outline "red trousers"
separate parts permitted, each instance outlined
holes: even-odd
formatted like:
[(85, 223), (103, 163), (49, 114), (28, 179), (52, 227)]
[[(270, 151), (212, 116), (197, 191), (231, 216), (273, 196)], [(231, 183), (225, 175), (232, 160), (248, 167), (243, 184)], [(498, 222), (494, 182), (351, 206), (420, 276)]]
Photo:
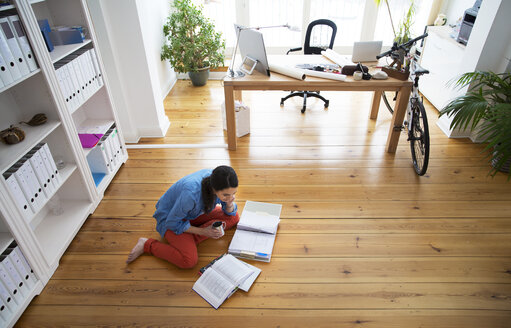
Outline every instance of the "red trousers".
[[(181, 268), (192, 268), (198, 263), (198, 258), (197, 245), (209, 237), (184, 232), (177, 236), (173, 231), (167, 230), (164, 236), (168, 244), (156, 240), (151, 238), (146, 241), (144, 245), (144, 252), (165, 260)], [(239, 215), (230, 216), (225, 214), (220, 207), (217, 207), (209, 213), (201, 215), (195, 219), (190, 221), (190, 225), (197, 227), (205, 227), (210, 225), (216, 221), (224, 221), (226, 224), (225, 229), (229, 229), (235, 226), (239, 220)]]

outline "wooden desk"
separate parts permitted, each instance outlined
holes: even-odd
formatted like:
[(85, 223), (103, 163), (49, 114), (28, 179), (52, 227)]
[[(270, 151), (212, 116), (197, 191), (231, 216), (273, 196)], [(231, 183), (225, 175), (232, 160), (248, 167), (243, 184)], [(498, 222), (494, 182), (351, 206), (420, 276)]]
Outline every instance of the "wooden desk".
[[(398, 97), (389, 130), (386, 146), (387, 153), (395, 153), (397, 146), (406, 109), (412, 86), (412, 81), (402, 81), (392, 78), (382, 80), (356, 81), (350, 76), (344, 81), (329, 80), (307, 76), (303, 81), (272, 72), (270, 78), (254, 70), (253, 75), (247, 75), (241, 78), (235, 79), (225, 77), (224, 84), (228, 146), (228, 150), (236, 150), (237, 146), (234, 106), (234, 100), (241, 100), (241, 90), (297, 90), (320, 91), (374, 91), (369, 119), (377, 119), (382, 91), (399, 91)], [(311, 63), (330, 62), (326, 58), (320, 55), (313, 55), (301, 56), (291, 55), (289, 56), (275, 56), (269, 57), (270, 62), (278, 62), (290, 65), (301, 63)]]

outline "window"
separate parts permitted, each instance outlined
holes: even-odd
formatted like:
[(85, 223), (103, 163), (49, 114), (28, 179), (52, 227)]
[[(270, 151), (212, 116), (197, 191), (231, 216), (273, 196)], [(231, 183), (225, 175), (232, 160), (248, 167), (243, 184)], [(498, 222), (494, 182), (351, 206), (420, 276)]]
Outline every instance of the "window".
[[(386, 5), (382, 0), (378, 13), (376, 23), (377, 29), (375, 29), (374, 40), (384, 40), (384, 44), (391, 45), (394, 37), (390, 22), (388, 10)], [(412, 28), (412, 36), (418, 36), (423, 34), (425, 25), (429, 15), (429, 10), (432, 4), (426, 5), (420, 5), (429, 2), (427, 1), (415, 0), (415, 6), (416, 10), (415, 17)], [(398, 26), (403, 17), (405, 16), (410, 6), (410, 0), (389, 0), (389, 5), (392, 15), (393, 23), (397, 33)]]
[[(217, 30), (221, 32), (226, 41), (226, 54), (228, 59), (231, 55), (235, 42), (234, 23), (249, 27), (264, 26), (272, 26), (286, 24), (300, 28), (302, 32), (294, 32), (284, 28), (276, 28), (262, 29), (268, 54), (284, 54), (289, 48), (302, 46), (308, 24), (315, 19), (326, 18), (335, 22), (338, 28), (334, 49), (341, 53), (347, 54), (351, 53), (353, 42), (363, 40), (383, 40), (385, 46), (390, 46), (394, 38), (386, 5), (383, 0), (379, 8), (376, 7), (374, 0), (192, 0), (196, 5), (203, 5), (205, 15), (215, 23)], [(422, 34), (431, 10), (433, 0), (415, 0), (416, 10), (413, 28), (413, 37)], [(395, 28), (408, 10), (411, 0), (389, 0), (390, 8)]]
[(360, 40), (364, 9), (366, 1), (364, 0), (346, 0), (342, 1), (336, 0), (311, 0), (310, 13), (310, 21), (322, 18), (332, 20), (337, 26), (337, 33), (334, 46), (351, 46), (356, 41)]

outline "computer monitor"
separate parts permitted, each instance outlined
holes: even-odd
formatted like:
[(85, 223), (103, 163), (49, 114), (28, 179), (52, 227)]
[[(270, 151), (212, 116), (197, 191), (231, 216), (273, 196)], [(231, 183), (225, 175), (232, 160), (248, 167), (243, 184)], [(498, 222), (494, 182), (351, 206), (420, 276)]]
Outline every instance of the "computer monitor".
[(262, 33), (256, 30), (250, 29), (242, 29), (245, 27), (235, 24), (236, 33), (240, 33), (239, 38), (238, 44), (242, 60), (242, 61), (247, 57), (258, 61), (254, 69), (265, 75), (270, 76), (270, 72), (267, 57)]

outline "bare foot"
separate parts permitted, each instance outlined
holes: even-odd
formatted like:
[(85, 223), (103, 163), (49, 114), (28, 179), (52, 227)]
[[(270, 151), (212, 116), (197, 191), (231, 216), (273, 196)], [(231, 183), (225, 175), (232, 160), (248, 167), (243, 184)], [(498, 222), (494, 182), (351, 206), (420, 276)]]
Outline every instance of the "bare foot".
[(127, 258), (126, 263), (131, 263), (141, 255), (144, 253), (144, 245), (148, 238), (146, 238), (140, 237), (137, 243), (131, 251)]

